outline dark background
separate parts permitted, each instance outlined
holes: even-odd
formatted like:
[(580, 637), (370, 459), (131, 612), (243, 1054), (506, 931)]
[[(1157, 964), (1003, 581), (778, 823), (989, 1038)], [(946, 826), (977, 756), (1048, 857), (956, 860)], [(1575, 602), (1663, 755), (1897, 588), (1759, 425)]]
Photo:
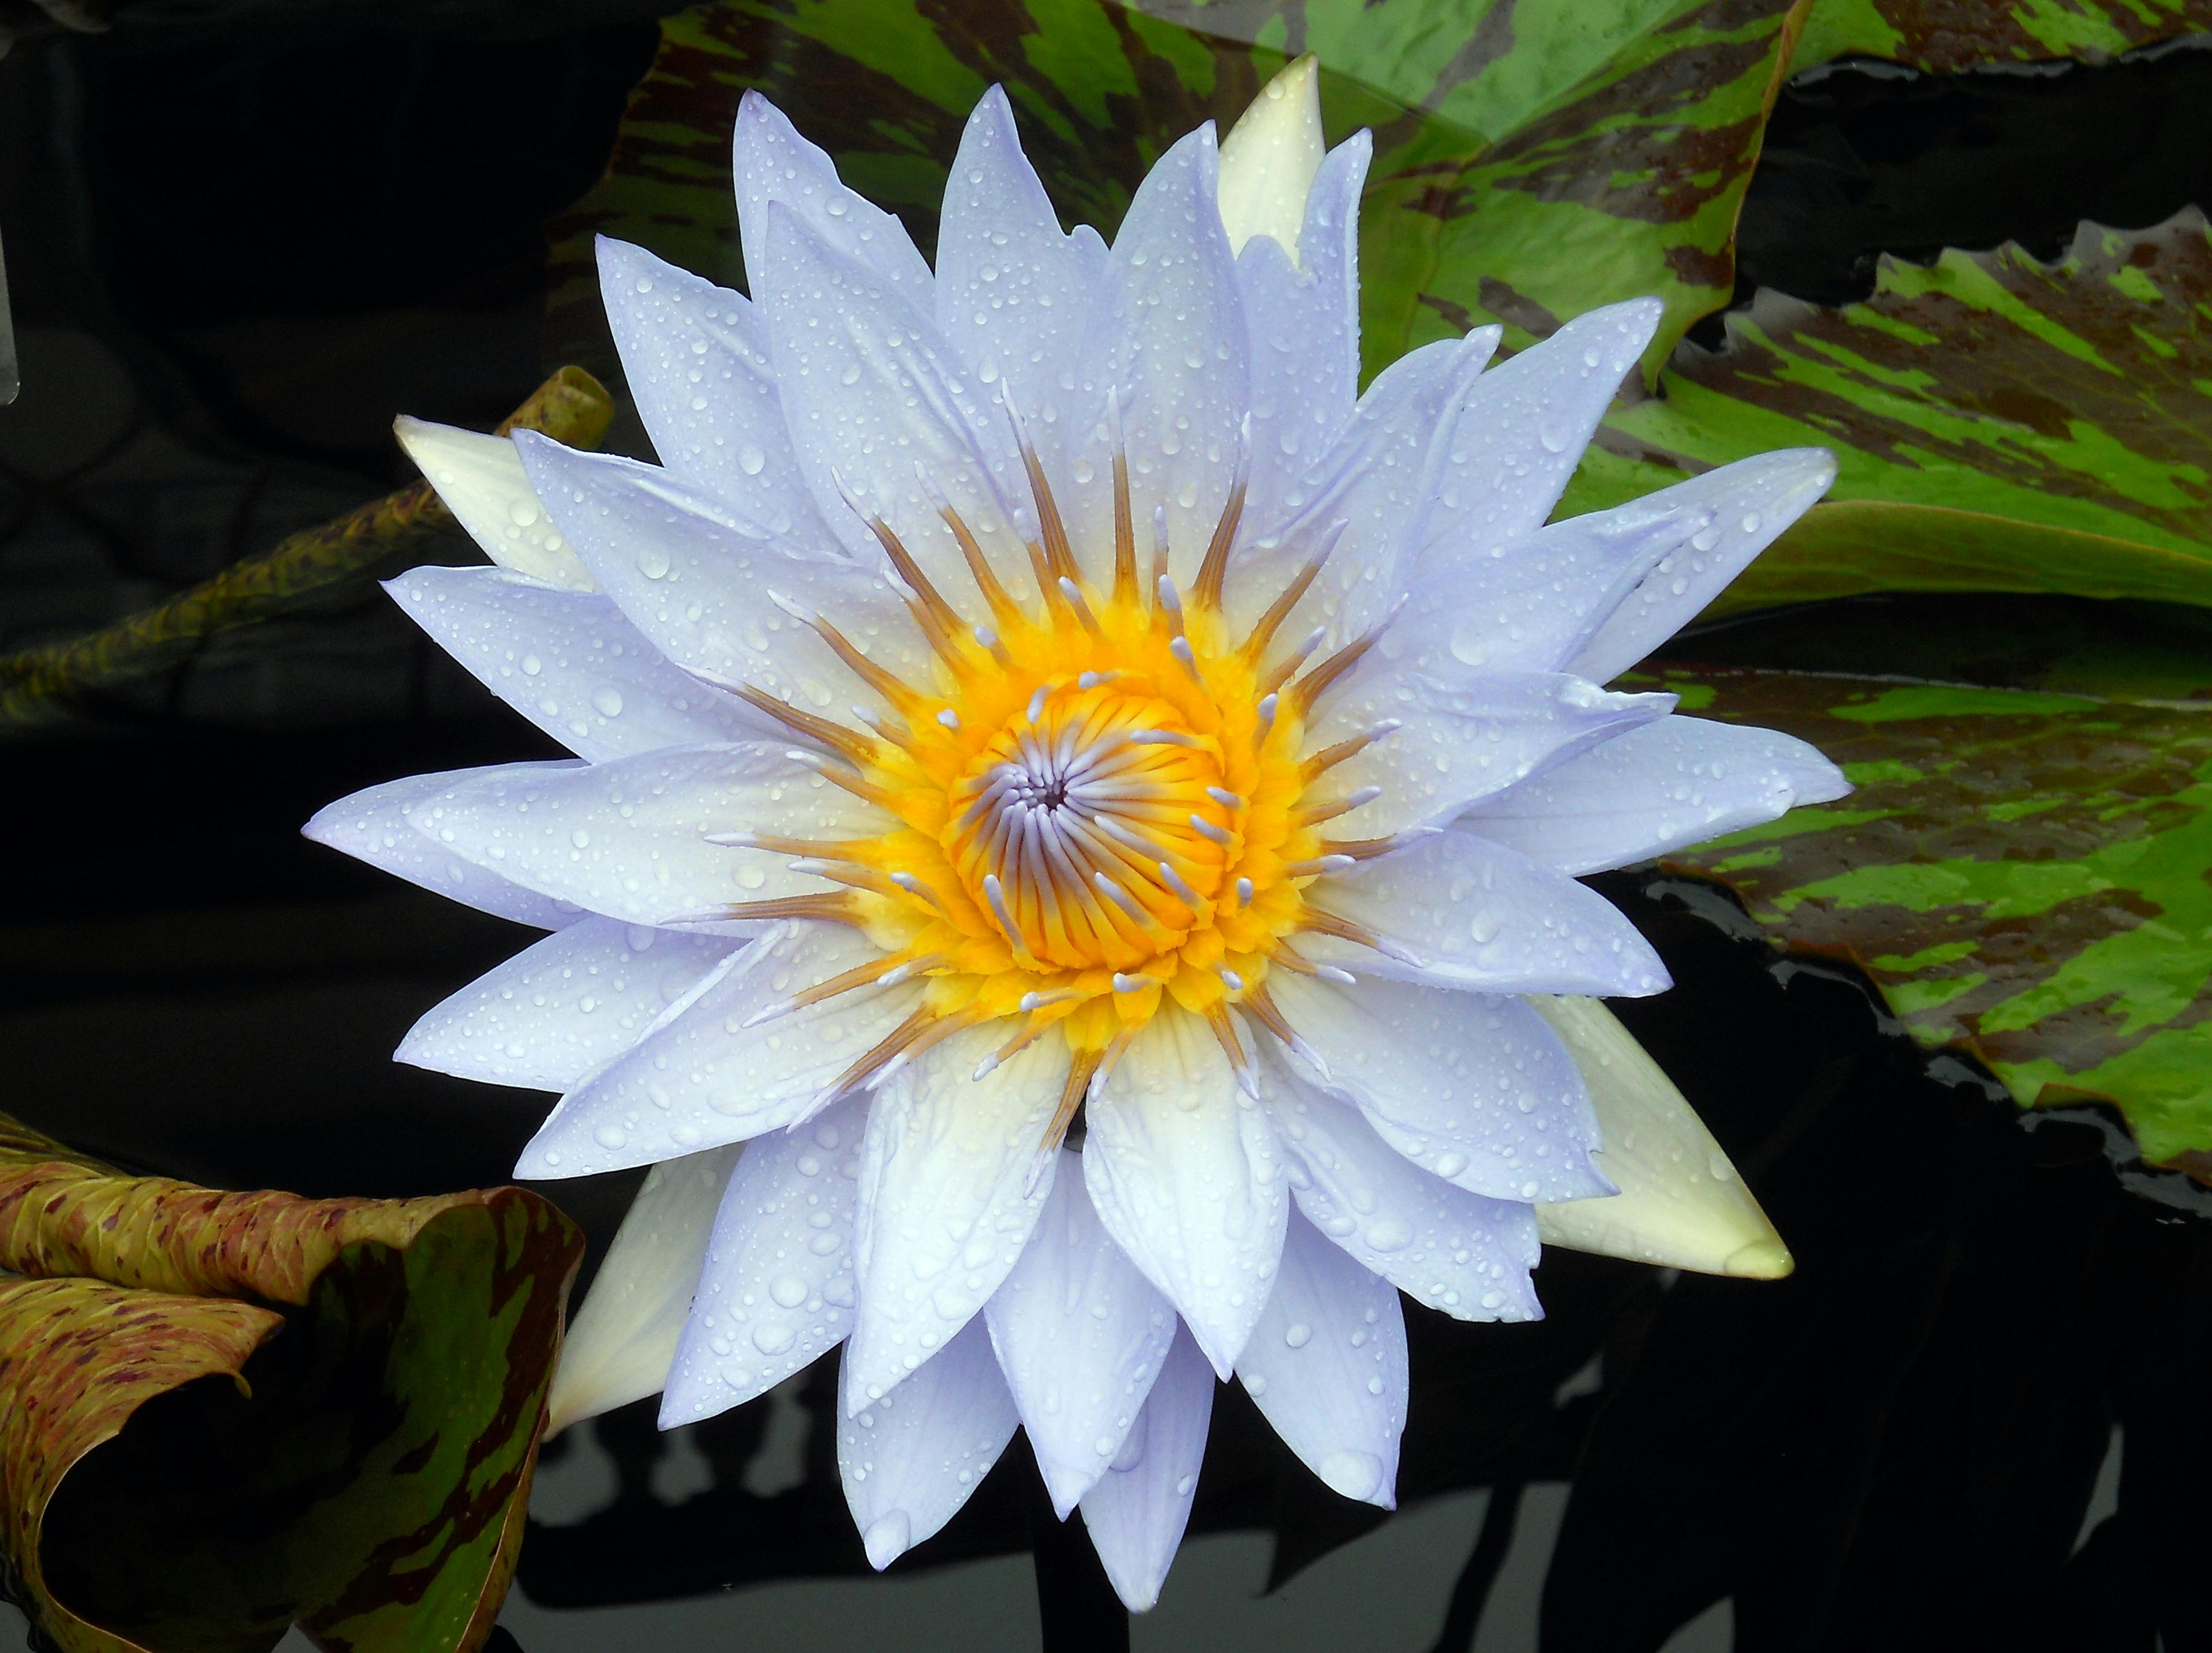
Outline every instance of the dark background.
[[(1573, 1255), (1547, 1260), (1540, 1328), (1464, 1328), (1419, 1316), (1402, 1513), (1385, 1523), (1322, 1492), (1234, 1395), (1223, 1399), (1192, 1542), (1137, 1646), (1532, 1649), (1558, 1649), (2093, 1648), (2212, 1647), (2202, 1577), (2212, 1534), (2192, 1471), (2211, 1368), (2202, 1193), (2135, 1165), (2124, 1133), (2094, 1113), (2023, 1121), (1985, 1074), (1916, 1049), (1847, 971), (1778, 957), (1722, 895), (1647, 872), (1605, 883), (1666, 952), (1682, 988), (1627, 1014), (1760, 1189), (1802, 1265), (1778, 1287), (1669, 1277)], [(19, 36), (0, 63), (0, 222), (24, 389), (0, 415), (0, 650), (105, 624), (410, 478), (388, 432), (397, 412), (488, 428), (539, 381), (546, 220), (593, 183), (656, 40), (653, 0), (125, 3), (100, 35), (0, 6)], [(220, 1185), (399, 1195), (502, 1182), (546, 1101), (394, 1066), (388, 1051), (419, 1012), (521, 945), (522, 933), (305, 843), (296, 827), (331, 799), (388, 777), (548, 751), (362, 581), (7, 744), (0, 788), (0, 1107), (108, 1159)], [(1119, 1629), (1075, 1541), (1037, 1521), (1019, 1445), (955, 1524), (882, 1583), (867, 1581), (836, 1486), (820, 1378), (670, 1441), (633, 1408), (556, 1444), (507, 1623), (532, 1652), (623, 1645), (1024, 1646), (1038, 1638), (1032, 1535), (1052, 1646), (1112, 1645)], [(1760, 284), (1834, 304), (1869, 292), (1876, 258), (2015, 240), (2051, 258), (2083, 218), (2136, 228), (2212, 198), (2212, 53), (2181, 45), (2107, 65), (1924, 79), (1881, 65), (1838, 65), (1786, 89), (1742, 216), (1741, 298)], [(2068, 604), (1881, 599), (1685, 638), (1678, 658), (1903, 671), (1920, 621), (1990, 637), (2072, 623)], [(624, 1176), (551, 1190), (602, 1243), (635, 1187)]]

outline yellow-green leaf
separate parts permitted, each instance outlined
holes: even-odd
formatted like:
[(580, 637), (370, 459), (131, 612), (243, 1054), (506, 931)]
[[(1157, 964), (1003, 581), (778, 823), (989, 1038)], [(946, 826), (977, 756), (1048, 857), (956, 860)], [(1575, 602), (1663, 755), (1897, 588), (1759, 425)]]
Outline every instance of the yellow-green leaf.
[(279, 1193), (228, 1194), (113, 1172), (0, 1116), (0, 1267), (33, 1278), (0, 1281), (0, 1534), (45, 1629), (67, 1653), (266, 1650), (295, 1621), (322, 1647), (366, 1652), (477, 1647), (489, 1634), (512, 1571), (568, 1287), (582, 1249), (574, 1226), (538, 1196), (513, 1188), (410, 1200), (307, 1200)]

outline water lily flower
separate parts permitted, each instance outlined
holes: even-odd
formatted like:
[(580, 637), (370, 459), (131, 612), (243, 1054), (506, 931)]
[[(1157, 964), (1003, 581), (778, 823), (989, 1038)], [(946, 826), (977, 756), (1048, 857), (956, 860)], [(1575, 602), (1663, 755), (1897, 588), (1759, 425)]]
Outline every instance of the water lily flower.
[(1582, 450), (1661, 315), (1648, 300), (1595, 311), (1501, 362), (1496, 327), (1411, 351), (1358, 395), (1356, 221), (1369, 137), (1324, 151), (1311, 62), (1273, 82), (1218, 149), (1210, 124), (1170, 148), (1137, 191), (1115, 241), (1061, 228), (995, 89), (975, 109), (951, 167), (935, 268), (762, 97), (744, 98), (734, 143), (747, 299), (611, 240), (599, 247), (606, 309), (659, 465), (402, 422), (402, 439), (496, 567), (417, 568), (390, 588), (437, 642), (576, 757), (396, 781), (330, 806), (309, 835), (453, 897), (551, 933), (423, 1018), (398, 1055), (449, 1073), (561, 1093), (518, 1174), (553, 1178), (654, 1167), (572, 1330), (556, 1423), (659, 1391), (670, 1426), (744, 1403), (842, 1345), (838, 1462), (869, 1557), (879, 1567), (940, 1528), (1023, 1427), (1060, 1513), (1077, 1510), (1129, 1605), (1152, 1603), (1187, 1522), (1217, 1379), (1241, 1381), (1291, 1449), (1340, 1493), (1390, 1506), (1408, 1382), (1401, 1298), (1468, 1321), (1530, 1320), (1540, 1240), (1748, 1276), (1787, 1272), (1783, 1243), (1680, 1096), (1598, 1001), (1668, 986), (1655, 952), (1578, 875), (1636, 861), (1844, 791), (1834, 767), (1793, 738), (1680, 716), (1671, 695), (1608, 690), (1821, 495), (1833, 466), (1818, 450), (1757, 457), (1613, 510), (1546, 525)]

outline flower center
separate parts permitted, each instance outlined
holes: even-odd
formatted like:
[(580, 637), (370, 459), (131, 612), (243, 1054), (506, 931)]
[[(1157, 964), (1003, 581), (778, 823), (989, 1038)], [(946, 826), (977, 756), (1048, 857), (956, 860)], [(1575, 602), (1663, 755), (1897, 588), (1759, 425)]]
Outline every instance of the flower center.
[(1037, 686), (1021, 714), (995, 733), (950, 791), (951, 815), (940, 840), (970, 899), (991, 910), (1029, 969), (1133, 969), (1183, 944), (1194, 928), (1211, 922), (1244, 801), (1224, 786), (1218, 743), (1192, 732), (1176, 708), (1121, 672), (1092, 672)]
[(1024, 603), (1006, 589), (955, 510), (940, 506), (994, 622), (973, 626), (946, 602), (885, 522), (866, 517), (938, 661), (933, 684), (908, 684), (872, 662), (823, 617), (795, 611), (890, 708), (858, 730), (797, 709), (757, 689), (745, 697), (832, 754), (814, 761), (824, 778), (877, 805), (892, 823), (875, 837), (832, 843), (738, 832), (719, 839), (787, 857), (843, 888), (828, 894), (732, 904), (729, 916), (823, 920), (859, 927), (883, 950), (881, 959), (798, 994), (793, 1006), (873, 983), (923, 978), (922, 1007), (847, 1076), (854, 1084), (961, 1029), (1000, 1022), (1008, 1036), (985, 1070), (1050, 1029), (1065, 1036), (1076, 1057), (1060, 1127), (1091, 1079), (1169, 1000), (1206, 1020), (1240, 1071), (1249, 1060), (1227, 1007), (1297, 1044), (1266, 989), (1270, 970), (1341, 975), (1299, 954), (1292, 939), (1303, 930), (1376, 944), (1370, 933), (1316, 907), (1305, 892), (1317, 876), (1393, 848), (1393, 839), (1333, 840), (1321, 830), (1372, 799), (1334, 779), (1335, 767), (1390, 726), (1301, 757), (1306, 714), (1370, 646), (1371, 634), (1304, 670), (1319, 635), (1285, 650), (1276, 635), (1318, 573), (1325, 551), (1308, 563), (1242, 637), (1231, 637), (1222, 601), (1243, 491), (1235, 487), (1186, 599), (1169, 577), (1163, 527), (1156, 519), (1150, 578), (1139, 578), (1124, 464), (1118, 464), (1112, 585), (1103, 591), (1083, 576), (1034, 453), (1025, 454), (1043, 535), (1030, 550), (1036, 597)]

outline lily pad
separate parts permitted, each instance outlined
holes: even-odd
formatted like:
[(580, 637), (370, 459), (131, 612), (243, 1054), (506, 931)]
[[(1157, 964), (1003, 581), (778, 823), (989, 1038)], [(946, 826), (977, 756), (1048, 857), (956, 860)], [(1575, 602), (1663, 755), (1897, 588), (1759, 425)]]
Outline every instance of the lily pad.
[(931, 244), (944, 178), (969, 109), (990, 83), (1004, 82), (1022, 120), (1026, 146), (1064, 216), (1112, 230), (1145, 169), (1173, 142), (1205, 119), (1229, 123), (1292, 53), (1317, 53), (1331, 137), (1368, 125), (1377, 139), (1362, 225), (1363, 341), (1370, 374), (1411, 347), (1495, 319), (1522, 344), (1579, 312), (1628, 295), (1659, 294), (1668, 313), (1646, 362), (1653, 369), (1685, 329), (1733, 292), (1735, 219), (1806, 0), (1583, 0), (1573, 7), (1518, 7), (1510, 0), (1308, 0), (1302, 5), (1078, 0), (973, 0), (951, 9), (876, 0), (719, 0), (666, 19), (655, 64), (632, 97), (606, 180), (553, 224), (555, 288), (549, 335), (557, 349), (604, 371), (615, 367), (598, 315), (592, 234), (615, 234), (729, 286), (743, 283), (728, 175), (730, 131), (739, 93), (757, 87), (834, 155), (848, 184), (901, 215), (924, 247)]
[(2069, 59), (2094, 62), (2191, 33), (2212, 31), (2212, 5), (2200, 0), (2026, 0), (2026, 3), (2001, 4), (1967, 0), (1816, 0), (1790, 64), (1792, 73), (1844, 56), (1874, 57), (1938, 73), (1957, 72), (1996, 64)]
[(1661, 396), (1617, 409), (1570, 494), (1567, 509), (1610, 503), (1752, 453), (1808, 443), (1834, 449), (1841, 466), (1832, 494), (1728, 591), (1718, 612), (1878, 589), (2033, 592), (2212, 604), (2212, 228), (2194, 207), (2153, 229), (2127, 234), (2085, 224), (2065, 259), (2044, 265), (2014, 245), (1981, 253), (1948, 252), (1929, 267), (1886, 260), (1870, 301), (1829, 311), (1768, 292), (1727, 319), (1728, 343), (1717, 353), (1684, 345), (1661, 378)]
[(1723, 880), (1781, 939), (1851, 958), (1879, 982), (1893, 1009), (1923, 1042), (1970, 1049), (2029, 1105), (2109, 1100), (2125, 1115), (2148, 1158), (2212, 1179), (2212, 719), (2199, 710), (2035, 692), (1780, 672), (1668, 667), (1657, 676), (1696, 715), (1780, 728), (1819, 744), (1856, 785), (1851, 796), (1668, 858), (1671, 863)]
[(410, 1200), (308, 1200), (278, 1193), (222, 1193), (112, 1170), (0, 1116), (0, 1267), (28, 1278), (0, 1281), (0, 1528), (27, 1607), (64, 1653), (260, 1653), (297, 1622), (319, 1647), (357, 1653), (482, 1646), (512, 1574), (567, 1291), (582, 1253), (574, 1225), (538, 1195), (511, 1188)]

